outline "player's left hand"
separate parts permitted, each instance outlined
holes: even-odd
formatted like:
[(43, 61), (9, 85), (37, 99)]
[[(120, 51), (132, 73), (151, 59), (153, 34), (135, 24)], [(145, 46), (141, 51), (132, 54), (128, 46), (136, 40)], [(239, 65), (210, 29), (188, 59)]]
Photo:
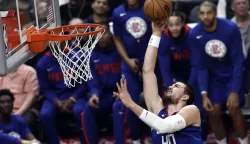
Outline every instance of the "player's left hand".
[(227, 102), (227, 106), (229, 110), (232, 110), (239, 106), (239, 98), (237, 93), (233, 92), (231, 92), (228, 98)]
[(133, 101), (131, 98), (131, 97), (127, 89), (127, 84), (126, 79), (123, 80), (122, 78), (120, 81), (120, 86), (119, 83), (116, 83), (117, 89), (118, 87), (118, 92), (113, 92), (113, 95), (118, 98), (121, 99), (121, 100), (126, 107), (130, 107), (129, 106)]

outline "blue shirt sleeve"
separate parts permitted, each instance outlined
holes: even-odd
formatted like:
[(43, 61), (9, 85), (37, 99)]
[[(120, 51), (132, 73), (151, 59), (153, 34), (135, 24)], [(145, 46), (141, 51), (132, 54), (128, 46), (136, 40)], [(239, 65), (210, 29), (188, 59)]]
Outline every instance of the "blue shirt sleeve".
[[(206, 65), (205, 56), (202, 54), (204, 53), (203, 50), (205, 49), (199, 46), (199, 42), (196, 40), (195, 35), (194, 36), (192, 30), (190, 33), (189, 31), (188, 42), (190, 48), (191, 66), (193, 70), (190, 72), (194, 72), (197, 73), (198, 77), (197, 78), (199, 87), (201, 92), (206, 91), (207, 93), (208, 87), (208, 76), (209, 78), (208, 71)], [(193, 75), (192, 73), (191, 75)]]
[(98, 75), (95, 69), (95, 64), (91, 58), (90, 64), (91, 74), (92, 72), (93, 79), (89, 80), (88, 83), (87, 82), (90, 91), (90, 95), (91, 97), (94, 93), (95, 94), (99, 97), (101, 96), (102, 87), (101, 85), (101, 81), (100, 83)]
[(230, 49), (230, 56), (233, 63), (233, 75), (232, 88), (231, 92), (236, 92), (237, 94), (240, 90), (242, 86), (242, 82), (243, 68), (244, 56), (243, 54), (242, 41), (240, 32), (237, 26), (235, 24), (235, 27), (231, 30), (233, 31), (230, 40), (230, 44), (231, 42)]
[(170, 55), (168, 51), (169, 50), (168, 47), (168, 42), (167, 42), (168, 40), (164, 33), (163, 32), (159, 47), (159, 51), (158, 56), (159, 65), (162, 77), (163, 77), (164, 85), (165, 88), (167, 88), (171, 85), (173, 84), (173, 77), (171, 69), (170, 60)]
[(42, 61), (38, 62), (37, 67), (36, 65), (37, 75), (38, 78), (40, 89), (44, 92), (44, 96), (46, 97), (46, 99), (53, 103), (57, 100), (57, 96), (54, 90), (52, 90), (52, 86), (49, 83), (48, 78), (48, 74), (46, 68), (44, 67), (42, 62), (40, 62)]
[(119, 22), (119, 17), (120, 19), (119, 15), (116, 10), (114, 10), (112, 16), (113, 27), (114, 35), (117, 36), (122, 36), (122, 27), (120, 23)]
[(8, 135), (4, 133), (0, 133), (0, 139), (1, 143), (6, 144), (21, 144), (21, 139), (16, 138)]

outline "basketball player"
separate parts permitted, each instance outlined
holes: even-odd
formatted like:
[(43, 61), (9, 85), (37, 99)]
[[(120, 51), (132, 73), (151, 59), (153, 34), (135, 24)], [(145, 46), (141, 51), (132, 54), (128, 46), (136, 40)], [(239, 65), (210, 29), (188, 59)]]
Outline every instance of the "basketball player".
[(0, 90), (0, 143), (5, 144), (40, 144), (40, 142), (36, 140), (32, 133), (30, 131), (27, 124), (23, 118), (21, 116), (12, 114), (14, 98), (14, 96), (9, 90), (3, 89), (4, 90)]
[[(66, 112), (70, 113), (73, 112), (75, 118), (80, 128), (81, 126), (81, 113), (87, 100), (86, 96), (89, 91), (88, 88), (89, 87), (91, 96), (95, 95), (99, 95), (99, 86), (98, 82), (93, 79), (85, 83), (79, 84), (72, 88), (68, 88), (64, 83), (64, 77), (60, 66), (56, 58), (52, 55), (49, 49), (45, 54), (40, 60), (37, 65), (37, 71), (39, 82), (40, 88), (46, 98), (45, 102), (43, 104), (40, 115), (43, 128), (45, 137), (49, 144), (60, 144), (56, 127), (56, 112)], [(83, 133), (80, 137), (81, 139), (81, 143), (85, 144)]]
[[(123, 60), (122, 65), (122, 77), (126, 78), (128, 83), (128, 90), (131, 95), (133, 100), (137, 103), (139, 102), (139, 96), (142, 91), (141, 72), (142, 66), (144, 59), (145, 54), (148, 41), (152, 32), (151, 26), (151, 22), (145, 17), (143, 9), (143, 0), (125, 0), (124, 3), (115, 9), (112, 16), (114, 36), (114, 40), (117, 50), (121, 56)], [(116, 101), (113, 106), (114, 114), (114, 135), (116, 144), (124, 144), (125, 129), (124, 118), (124, 114), (126, 114), (128, 125), (130, 132), (129, 132), (134, 144), (140, 144), (140, 128), (137, 127), (140, 125), (140, 120), (134, 115), (132, 111), (128, 110), (127, 112), (124, 112), (124, 107), (120, 101)], [(156, 75), (160, 77), (160, 71), (158, 65), (156, 68)], [(159, 88), (161, 88), (161, 80), (162, 79), (158, 78)], [(163, 91), (159, 90), (160, 94)]]
[(240, 32), (236, 24), (228, 20), (224, 19), (216, 18), (216, 6), (212, 2), (204, 1), (199, 8), (199, 16), (201, 21), (189, 34), (190, 50), (195, 54), (194, 61), (194, 65), (198, 70), (198, 80), (202, 96), (204, 109), (208, 112), (211, 126), (215, 134), (218, 144), (227, 144), (226, 135), (226, 131), (221, 118), (221, 111), (225, 106), (229, 111), (229, 113), (233, 121), (235, 133), (239, 140), (240, 144), (247, 144), (248, 140), (245, 127), (245, 120), (241, 112), (240, 103), (244, 102), (244, 97), (242, 83), (242, 75), (244, 56), (243, 57), (241, 36)]
[(105, 27), (105, 32), (100, 39), (96, 47), (92, 53), (90, 61), (91, 61), (91, 67), (93, 70), (92, 74), (94, 79), (98, 80), (98, 81), (102, 87), (101, 94), (97, 96), (92, 96), (89, 100), (89, 102), (85, 105), (82, 116), (84, 132), (85, 137), (88, 144), (98, 144), (98, 128), (103, 125), (107, 125), (109, 122), (109, 115), (112, 114), (112, 105), (115, 99), (113, 97), (113, 92), (116, 88), (116, 83), (121, 77), (121, 62), (122, 60), (113, 43), (112, 35), (109, 29), (108, 21), (100, 23)]
[(162, 99), (158, 94), (157, 81), (154, 71), (156, 61), (157, 57), (158, 49), (163, 29), (165, 25), (160, 27), (153, 24), (152, 23), (153, 33), (149, 42), (145, 56), (143, 68), (143, 88), (145, 100), (149, 112), (138, 105), (132, 100), (128, 91), (127, 90), (127, 84), (126, 80), (121, 79), (120, 86), (117, 82), (118, 93), (114, 92), (115, 96), (120, 98), (125, 106), (132, 110), (142, 121), (152, 128), (152, 138), (153, 144), (183, 144), (181, 143), (190, 144), (204, 144), (201, 138), (200, 119), (200, 115), (199, 110), (196, 106), (192, 105), (194, 101), (195, 97), (192, 87), (185, 83), (181, 82), (177, 82), (170, 86), (166, 94)]

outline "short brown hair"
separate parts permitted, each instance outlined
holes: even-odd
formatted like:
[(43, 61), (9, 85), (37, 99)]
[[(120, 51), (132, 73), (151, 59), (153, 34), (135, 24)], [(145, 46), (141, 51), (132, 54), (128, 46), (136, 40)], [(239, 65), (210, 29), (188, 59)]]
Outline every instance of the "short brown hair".
[(200, 8), (203, 6), (207, 7), (211, 7), (213, 11), (213, 12), (217, 13), (217, 6), (212, 2), (207, 0), (203, 2), (199, 5), (199, 9), (198, 9), (200, 12)]
[(191, 105), (194, 104), (195, 98), (195, 92), (192, 86), (186, 82), (182, 81), (178, 81), (184, 84), (185, 85), (184, 92), (186, 94), (190, 97), (189, 98), (187, 101), (187, 105)]

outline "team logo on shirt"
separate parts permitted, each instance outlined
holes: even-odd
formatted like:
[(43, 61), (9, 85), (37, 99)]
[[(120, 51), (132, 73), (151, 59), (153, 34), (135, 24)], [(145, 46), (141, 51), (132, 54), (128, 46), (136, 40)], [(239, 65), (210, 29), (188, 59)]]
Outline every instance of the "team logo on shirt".
[(208, 55), (215, 58), (222, 58), (226, 55), (227, 51), (227, 49), (224, 43), (218, 40), (210, 40), (210, 42), (209, 40), (205, 46), (205, 50)]
[(20, 139), (21, 137), (19, 134), (13, 131), (8, 134), (9, 135), (16, 138)]
[(143, 36), (146, 33), (147, 29), (147, 25), (145, 21), (146, 20), (141, 19), (143, 18), (137, 17), (131, 17), (131, 18), (127, 20), (126, 24), (126, 28), (129, 33), (135, 38), (139, 38)]

